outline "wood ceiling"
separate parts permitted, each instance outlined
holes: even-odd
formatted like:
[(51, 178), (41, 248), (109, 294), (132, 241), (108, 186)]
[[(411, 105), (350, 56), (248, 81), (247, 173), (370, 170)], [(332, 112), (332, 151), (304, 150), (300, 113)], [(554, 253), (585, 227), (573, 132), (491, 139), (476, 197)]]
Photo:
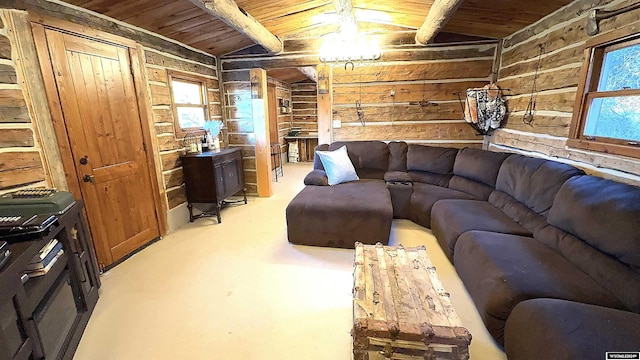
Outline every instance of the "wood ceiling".
[(284, 82), (289, 83), (293, 83), (307, 81), (311, 81), (306, 75), (301, 72), (296, 68), (278, 68), (276, 69), (271, 69), (267, 71), (267, 75), (278, 79)]
[[(215, 17), (205, 12), (188, 0), (67, 0), (67, 2), (154, 32), (217, 56), (227, 54), (251, 46), (254, 42)], [(521, 0), (465, 0), (444, 28), (443, 32), (498, 39), (509, 35), (567, 4), (573, 0), (539, 0), (526, 2)], [(333, 0), (236, 0), (237, 5), (281, 39), (317, 36), (337, 30), (337, 16)], [(399, 0), (387, 1), (365, 0), (351, 0), (360, 31), (378, 32), (400, 30), (414, 30), (420, 27), (425, 19), (433, 0)]]

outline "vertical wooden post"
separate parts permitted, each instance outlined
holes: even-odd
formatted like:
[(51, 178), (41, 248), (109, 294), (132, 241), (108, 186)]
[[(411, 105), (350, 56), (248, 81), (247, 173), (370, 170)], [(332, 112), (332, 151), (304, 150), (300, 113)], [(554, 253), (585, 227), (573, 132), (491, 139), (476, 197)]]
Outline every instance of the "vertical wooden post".
[[(272, 185), (271, 160), (270, 152), (269, 131), (267, 97), (267, 75), (265, 69), (250, 69), (250, 78), (252, 94), (252, 102), (254, 134), (254, 140), (257, 176), (257, 188), (258, 196), (263, 197), (269, 197), (273, 194)], [(259, 96), (254, 99), (254, 86), (258, 90)]]
[(40, 65), (33, 35), (27, 12), (10, 10), (6, 12), (8, 35), (13, 38), (15, 48), (14, 57), (19, 83), (22, 87), (26, 102), (31, 115), (38, 142), (42, 148), (41, 155), (48, 185), (63, 190), (69, 189), (57, 140), (49, 107), (43, 78), (40, 69)]
[(321, 80), (326, 82), (326, 94), (321, 94), (318, 90), (317, 99), (318, 134), (318, 144), (330, 144), (333, 140), (332, 119), (333, 121), (332, 110), (333, 97), (332, 84), (332, 70), (331, 65), (321, 64), (317, 65), (318, 83), (317, 89), (319, 90), (322, 85), (320, 84)]
[(149, 170), (155, 204), (155, 210), (158, 217), (160, 234), (163, 236), (167, 234), (169, 230), (168, 220), (169, 206), (162, 171), (162, 161), (160, 155), (160, 151), (156, 135), (155, 122), (153, 116), (151, 93), (145, 65), (145, 55), (143, 45), (137, 44), (135, 48), (130, 48), (131, 69), (135, 85), (141, 125), (147, 155), (147, 166)]

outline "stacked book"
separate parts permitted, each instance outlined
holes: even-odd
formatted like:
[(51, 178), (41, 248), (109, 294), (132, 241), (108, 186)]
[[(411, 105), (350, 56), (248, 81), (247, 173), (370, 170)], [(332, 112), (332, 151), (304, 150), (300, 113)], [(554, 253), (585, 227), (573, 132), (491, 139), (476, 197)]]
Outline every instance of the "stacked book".
[(27, 275), (31, 278), (46, 275), (64, 252), (61, 243), (56, 239), (52, 239), (45, 245), (26, 267)]

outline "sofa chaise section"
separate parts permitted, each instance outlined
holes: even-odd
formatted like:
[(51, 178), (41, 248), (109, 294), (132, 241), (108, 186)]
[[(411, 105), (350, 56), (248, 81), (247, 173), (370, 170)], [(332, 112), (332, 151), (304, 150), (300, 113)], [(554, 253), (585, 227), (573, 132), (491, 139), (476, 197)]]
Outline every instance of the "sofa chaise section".
[(384, 181), (384, 175), (387, 171), (390, 158), (388, 144), (378, 141), (356, 141), (354, 142), (337, 142), (330, 145), (323, 144), (318, 146), (317, 150), (335, 150), (346, 145), (348, 155), (357, 173), (361, 180), (329, 186), (322, 164), (315, 156), (314, 161), (314, 170), (308, 174), (305, 180), (306, 187), (291, 201), (286, 210), (288, 241), (295, 244), (350, 248), (358, 241), (367, 244), (383, 243), (388, 244), (393, 216), (393, 208), (390, 195)]
[(286, 210), (288, 238), (291, 243), (303, 245), (325, 246), (347, 248), (354, 248), (355, 242), (374, 244), (378, 242), (388, 244), (393, 216), (393, 211), (389, 194), (383, 181), (377, 180), (361, 180), (357, 182), (340, 184), (335, 186), (307, 186), (291, 201)]

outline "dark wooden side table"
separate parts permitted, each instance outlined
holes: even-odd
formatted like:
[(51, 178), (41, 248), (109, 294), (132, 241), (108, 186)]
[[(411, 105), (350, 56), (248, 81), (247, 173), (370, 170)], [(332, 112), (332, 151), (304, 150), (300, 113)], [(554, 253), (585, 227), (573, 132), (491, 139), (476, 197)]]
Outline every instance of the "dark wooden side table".
[[(220, 210), (224, 205), (241, 202), (247, 203), (246, 191), (244, 180), (242, 153), (240, 148), (230, 148), (217, 151), (204, 152), (200, 154), (190, 154), (181, 156), (185, 183), (189, 214), (191, 223), (197, 218), (216, 215), (218, 223), (221, 223)], [(193, 215), (193, 203), (210, 203), (215, 204), (213, 212), (207, 211)], [(242, 191), (244, 199), (237, 201), (229, 201), (225, 199)]]

